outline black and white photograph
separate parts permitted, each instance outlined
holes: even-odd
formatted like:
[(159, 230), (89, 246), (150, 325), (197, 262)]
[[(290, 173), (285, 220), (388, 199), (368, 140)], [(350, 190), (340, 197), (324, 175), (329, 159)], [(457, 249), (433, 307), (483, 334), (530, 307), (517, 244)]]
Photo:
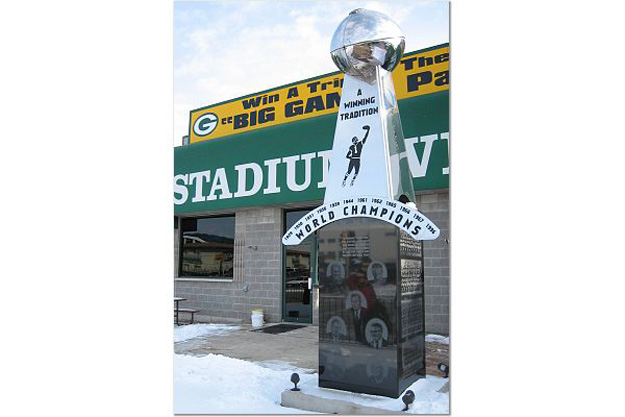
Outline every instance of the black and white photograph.
[(378, 261), (374, 261), (367, 267), (367, 279), (374, 284), (380, 285), (384, 285), (388, 276), (388, 272), (386, 267), (384, 263)]

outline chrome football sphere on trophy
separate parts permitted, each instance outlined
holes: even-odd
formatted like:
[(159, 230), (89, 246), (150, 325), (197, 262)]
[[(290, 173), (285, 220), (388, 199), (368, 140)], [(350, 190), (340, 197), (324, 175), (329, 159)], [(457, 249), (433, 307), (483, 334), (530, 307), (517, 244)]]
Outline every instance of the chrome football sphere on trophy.
[(352, 11), (338, 26), (331, 41), (331, 55), (334, 62), (341, 71), (370, 82), (375, 79), (375, 67), (379, 66), (388, 71), (392, 71), (398, 64), (404, 51), (405, 43), (405, 38), (399, 26), (386, 15), (375, 11), (360, 8)]

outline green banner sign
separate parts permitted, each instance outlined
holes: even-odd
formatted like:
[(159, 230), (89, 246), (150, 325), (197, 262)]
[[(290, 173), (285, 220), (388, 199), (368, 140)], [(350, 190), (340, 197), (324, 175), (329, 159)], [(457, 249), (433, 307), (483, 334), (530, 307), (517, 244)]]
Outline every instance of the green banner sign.
[[(174, 148), (174, 201), (176, 214), (310, 201), (323, 200), (330, 153), (336, 122), (336, 113), (237, 134), (236, 137), (225, 137)], [(399, 101), (399, 110), (407, 148), (406, 153), (416, 191), (449, 188), (449, 90), (405, 99)]]

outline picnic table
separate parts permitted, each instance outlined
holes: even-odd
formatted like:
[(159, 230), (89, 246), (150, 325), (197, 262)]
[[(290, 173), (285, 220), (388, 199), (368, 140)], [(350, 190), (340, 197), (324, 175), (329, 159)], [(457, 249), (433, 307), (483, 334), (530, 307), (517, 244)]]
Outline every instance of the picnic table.
[(184, 313), (190, 313), (191, 317), (190, 321), (191, 325), (194, 321), (194, 314), (198, 312), (198, 310), (189, 308), (180, 308), (179, 303), (186, 300), (186, 298), (180, 297), (174, 297), (175, 309), (174, 308), (175, 324), (179, 326), (179, 315), (181, 312)]
[(175, 319), (176, 325), (179, 325), (179, 302), (181, 301), (185, 301), (186, 299), (187, 298), (178, 297), (174, 297), (175, 309)]

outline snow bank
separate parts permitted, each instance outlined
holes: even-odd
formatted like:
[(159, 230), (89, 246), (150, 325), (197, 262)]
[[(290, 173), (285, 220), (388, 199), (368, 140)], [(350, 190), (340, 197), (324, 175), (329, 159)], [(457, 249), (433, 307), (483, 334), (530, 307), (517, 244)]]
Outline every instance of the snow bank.
[(198, 337), (207, 337), (224, 334), (239, 329), (239, 327), (235, 326), (219, 324), (193, 324), (174, 327), (174, 342), (180, 342)]
[(291, 372), (291, 373), (296, 372), (300, 374), (307, 373), (311, 374), (317, 372), (312, 369), (308, 369), (300, 368), (296, 367), (290, 363), (285, 361), (275, 360), (266, 360), (268, 361), (253, 362), (260, 366), (274, 370), (282, 371), (287, 370)]
[(427, 334), (425, 337), (426, 342), (434, 342), (444, 344), (449, 344), (449, 337), (441, 336), (443, 335), (431, 334)]
[[(282, 391), (292, 388), (290, 377), (293, 372), (297, 371), (301, 377), (300, 386), (304, 392), (324, 398), (348, 400), (362, 405), (390, 410), (398, 413), (404, 406), (401, 398), (395, 399), (372, 395), (351, 393), (335, 390), (318, 388), (317, 374), (305, 373), (310, 371), (293, 367), (288, 370), (285, 363), (276, 363), (267, 367), (268, 363), (258, 364), (214, 354), (208, 356), (198, 357), (183, 355), (175, 355), (174, 364), (174, 413), (179, 414), (315, 414), (301, 410), (285, 408), (280, 405)], [(417, 381), (409, 387), (415, 394), (415, 401), (407, 412), (413, 414), (449, 414), (449, 394), (436, 392), (449, 380), (440, 377), (428, 376)]]
[[(308, 412), (282, 407), (280, 404), (282, 391), (293, 386), (289, 379), (295, 368), (288, 370), (279, 370), (271, 369), (246, 361), (213, 354), (202, 357), (196, 357), (184, 355), (175, 355), (174, 364), (174, 414), (313, 414)], [(316, 385), (317, 375), (299, 372), (302, 382), (313, 380)]]

